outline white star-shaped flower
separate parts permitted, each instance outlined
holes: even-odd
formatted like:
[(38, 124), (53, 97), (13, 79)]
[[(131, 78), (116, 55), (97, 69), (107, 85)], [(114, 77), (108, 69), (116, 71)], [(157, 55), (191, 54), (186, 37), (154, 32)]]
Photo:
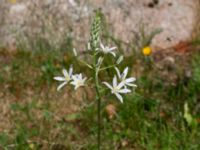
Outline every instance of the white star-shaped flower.
[(64, 76), (61, 77), (61, 76), (54, 77), (55, 80), (63, 82), (64, 83), (62, 83), (57, 87), (57, 91), (58, 91), (70, 81), (72, 77), (73, 69), (71, 65), (69, 71), (68, 71), (65, 69), (62, 70), (62, 72)]
[(124, 87), (124, 83), (122, 82), (121, 81), (118, 85), (117, 81), (117, 77), (115, 76), (114, 75), (113, 82), (112, 84), (114, 85), (110, 85), (109, 83), (105, 82), (102, 83), (105, 84), (110, 90), (111, 88), (111, 93), (116, 95), (116, 97), (121, 101), (119, 102), (123, 103), (123, 99), (121, 95), (120, 94), (130, 93), (132, 91), (130, 89), (124, 88), (122, 87)]
[(117, 75), (121, 82), (124, 83), (125, 88), (127, 86), (137, 87), (138, 86), (132, 83), (137, 80), (135, 79), (137, 78), (132, 77), (128, 78), (126, 78), (128, 74), (128, 69), (129, 69), (127, 66), (121, 74), (119, 70), (116, 66), (115, 69), (117, 73)]
[(74, 85), (74, 88), (75, 90), (81, 86), (84, 86), (85, 82), (87, 78), (85, 78), (87, 77), (83, 78), (81, 73), (79, 74), (73, 75), (72, 78), (72, 82), (70, 84)]
[(116, 48), (117, 47), (113, 47), (109, 48), (108, 46), (105, 46), (101, 43), (100, 42), (101, 49), (99, 50), (105, 54), (109, 54), (109, 53), (113, 55), (115, 58), (116, 54), (113, 52)]

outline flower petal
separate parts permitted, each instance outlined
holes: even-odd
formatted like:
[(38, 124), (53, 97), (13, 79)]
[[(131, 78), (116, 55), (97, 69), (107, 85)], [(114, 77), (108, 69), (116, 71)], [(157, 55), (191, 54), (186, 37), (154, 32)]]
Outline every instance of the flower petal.
[(106, 82), (101, 82), (104, 84), (110, 89), (112, 90), (113, 88), (110, 84)]
[(118, 47), (113, 47), (109, 48), (109, 51), (112, 51), (116, 49)]
[(117, 78), (118, 77), (114, 76), (113, 81), (113, 87), (117, 87)]
[(116, 57), (116, 54), (113, 52), (108, 52), (111, 54), (115, 57)]
[(131, 78), (128, 78), (124, 81), (129, 82), (133, 82), (137, 79), (133, 77), (129, 77)]
[(121, 89), (125, 84), (125, 81), (124, 83), (123, 81), (119, 83), (117, 87), (119, 88), (117, 89)]
[(66, 79), (62, 77), (56, 76), (58, 77), (54, 77), (54, 80), (61, 81), (65, 81)]
[(81, 72), (78, 76), (78, 79), (81, 80), (82, 80), (82, 76)]
[(86, 76), (83, 80), (83, 84), (87, 79), (87, 78)]
[(66, 82), (64, 82), (57, 87), (57, 91), (58, 91), (64, 86), (68, 83)]
[(122, 89), (117, 92), (121, 93), (130, 93), (132, 91), (129, 89)]
[(70, 82), (70, 84), (75, 86), (76, 85), (76, 81), (74, 80)]
[(100, 46), (102, 49), (103, 51), (105, 49), (104, 45), (101, 43), (100, 42)]
[(126, 83), (126, 85), (134, 87), (138, 87), (137, 86), (136, 84)]
[(73, 66), (71, 64), (69, 71), (69, 76), (71, 77), (73, 73)]
[(123, 103), (123, 99), (121, 95), (119, 93), (115, 93), (116, 97), (120, 100), (121, 103)]
[(122, 77), (124, 79), (125, 79), (128, 73), (128, 69), (130, 68), (126, 67), (123, 72)]
[(62, 71), (64, 76), (67, 77), (65, 76), (69, 76), (69, 75), (66, 69), (63, 69)]
[(74, 85), (74, 90), (76, 90), (81, 86)]
[(76, 75), (72, 75), (71, 79), (72, 77), (72, 80), (75, 80), (73, 81), (77, 80), (78, 76), (78, 74), (74, 74)]

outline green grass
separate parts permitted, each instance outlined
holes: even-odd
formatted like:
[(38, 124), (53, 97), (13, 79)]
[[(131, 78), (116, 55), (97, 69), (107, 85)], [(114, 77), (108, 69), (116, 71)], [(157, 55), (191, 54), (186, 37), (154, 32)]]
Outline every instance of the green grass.
[[(75, 92), (71, 89), (64, 88), (60, 93), (56, 91), (57, 82), (53, 81), (53, 77), (60, 74), (60, 70), (64, 67), (68, 67), (72, 62), (78, 71), (86, 70), (86, 74), (90, 75), (83, 65), (77, 65), (78, 63), (70, 51), (41, 51), (31, 52), (22, 50), (12, 54), (2, 50), (0, 53), (0, 90), (0, 112), (3, 116), (3, 120), (0, 124), (0, 144), (3, 149), (7, 150), (11, 149), (22, 150), (24, 149), (37, 150), (41, 149), (66, 150), (70, 149), (75, 150), (95, 150), (97, 130), (96, 103), (93, 104), (93, 95), (88, 93), (88, 90), (80, 90)], [(102, 142), (104, 150), (113, 150), (117, 149), (128, 150), (134, 149), (139, 150), (196, 150), (200, 149), (200, 145), (199, 141), (200, 135), (200, 129), (199, 124), (196, 126), (190, 126), (185, 120), (183, 116), (184, 111), (183, 107), (186, 101), (189, 105), (191, 115), (197, 120), (200, 116), (199, 102), (200, 98), (200, 52), (195, 52), (186, 58), (188, 68), (182, 65), (182, 59), (178, 60), (174, 64), (176, 69), (165, 68), (164, 71), (168, 71), (168, 78), (172, 75), (176, 75), (176, 82), (170, 80), (162, 75), (162, 71), (155, 67), (158, 62), (145, 62), (143, 58), (137, 58), (133, 55), (125, 58), (122, 68), (127, 65), (133, 69), (133, 73), (137, 71), (137, 83), (138, 87), (134, 93), (125, 97), (123, 104), (119, 103), (114, 96), (106, 95), (103, 102), (102, 121)], [(117, 109), (117, 115), (110, 120), (104, 108), (109, 104), (113, 104)], [(111, 69), (101, 76), (102, 79), (109, 79), (115, 70)], [(184, 72), (189, 68), (191, 72), (191, 76), (186, 76)], [(87, 107), (77, 111), (77, 107), (80, 108), (84, 105)], [(109, 64), (110, 59), (106, 64)]]

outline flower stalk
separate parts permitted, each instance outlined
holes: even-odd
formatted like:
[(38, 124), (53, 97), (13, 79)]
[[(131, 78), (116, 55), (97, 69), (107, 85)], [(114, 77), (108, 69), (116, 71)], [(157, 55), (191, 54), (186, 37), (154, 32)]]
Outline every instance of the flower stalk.
[(101, 96), (99, 86), (98, 70), (98, 69), (95, 68), (94, 71), (95, 89), (96, 93), (97, 109), (97, 113), (98, 127), (98, 133), (97, 138), (98, 146), (98, 150), (100, 150), (101, 140)]
[[(95, 87), (96, 96), (97, 108), (97, 122), (98, 126), (97, 141), (97, 146), (98, 150), (100, 150), (101, 144), (101, 98), (99, 82), (99, 70), (102, 63), (98, 63), (97, 57), (98, 51), (97, 51), (99, 47), (100, 41), (100, 33), (101, 23), (100, 12), (97, 11), (92, 26), (91, 32), (91, 36), (90, 43), (89, 43), (92, 49), (93, 65), (93, 76)], [(103, 61), (103, 58), (102, 59)]]
[[(136, 79), (132, 77), (127, 78), (128, 72), (128, 68), (127, 66), (121, 74), (120, 71), (116, 66), (120, 64), (123, 60), (123, 56), (118, 57), (116, 52), (114, 51), (117, 47), (111, 47), (105, 46), (101, 43), (100, 38), (101, 20), (100, 13), (101, 12), (97, 11), (91, 28), (90, 39), (89, 43), (88, 44), (88, 48), (85, 54), (89, 54), (91, 62), (89, 63), (86, 61), (77, 59), (82, 63), (92, 70), (92, 77), (90, 78), (85, 77), (82, 73), (74, 73), (72, 66), (73, 65), (70, 66), (69, 71), (63, 69), (63, 76), (58, 76), (54, 77), (54, 79), (62, 83), (58, 86), (57, 90), (59, 90), (66, 85), (70, 85), (74, 86), (74, 90), (76, 90), (81, 87), (85, 86), (85, 82), (93, 81), (92, 85), (95, 87), (95, 101), (97, 104), (97, 124), (98, 128), (97, 137), (97, 150), (101, 150), (101, 130), (102, 126), (101, 121), (101, 105), (103, 97), (103, 91), (101, 85), (105, 86), (109, 89), (111, 94), (116, 96), (117, 99), (122, 103), (123, 103), (123, 99), (122, 95), (126, 94), (131, 92), (131, 87), (135, 87), (137, 86), (133, 83)], [(100, 72), (110, 68), (115, 68), (117, 75), (115, 74), (113, 78), (112, 84), (111, 84), (107, 82), (100, 82), (99, 76)], [(115, 63), (108, 66), (102, 66), (104, 65), (103, 60), (104, 62), (105, 55), (107, 55), (113, 59), (114, 58), (115, 59)], [(76, 49), (73, 49), (74, 56), (78, 56)]]

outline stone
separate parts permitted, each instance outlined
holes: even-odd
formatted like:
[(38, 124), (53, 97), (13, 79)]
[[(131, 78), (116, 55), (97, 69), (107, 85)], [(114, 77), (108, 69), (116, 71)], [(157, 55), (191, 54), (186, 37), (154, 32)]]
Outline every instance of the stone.
[[(62, 44), (58, 42), (63, 40), (65, 33), (69, 34), (75, 41), (78, 45), (85, 44), (89, 38), (89, 32), (91, 20), (91, 16), (93, 15), (93, 10), (100, 7), (109, 25), (109, 31), (111, 35), (122, 40), (127, 43), (132, 42), (135, 34), (141, 32), (141, 28), (148, 34), (157, 29), (162, 29), (161, 33), (155, 36), (151, 44), (152, 47), (156, 47), (167, 48), (175, 45), (182, 41), (187, 41), (191, 39), (198, 21), (199, 2), (196, 0), (191, 0), (187, 1), (183, 0), (113, 0), (71, 0), (67, 1), (61, 0), (54, 1), (50, 0), (46, 0), (42, 1), (38, 0), (19, 0), (14, 4), (8, 4), (7, 0), (2, 2), (7, 6), (3, 8), (8, 9), (7, 13), (4, 13), (4, 22), (0, 24), (1, 33), (6, 33), (3, 35), (1, 34), (0, 42), (6, 44), (9, 40), (13, 42), (13, 37), (15, 40), (16, 34), (23, 35), (40, 35), (44, 38), (50, 38), (50, 43), (57, 44)], [(41, 28), (43, 27), (48, 27), (53, 32), (49, 33), (42, 33)]]
[(107, 18), (114, 28), (114, 35), (127, 41), (130, 42), (132, 35), (133, 31), (138, 32), (138, 27), (142, 21), (146, 26), (146, 32), (152, 32), (154, 29), (159, 28), (163, 29), (163, 32), (156, 36), (153, 40), (152, 44), (153, 46), (165, 48), (170, 47), (182, 41), (190, 40), (197, 21), (197, 14), (199, 11), (199, 2), (196, 0), (184, 1), (186, 0), (129, 0), (123, 1), (118, 0), (112, 1), (106, 1), (104, 5), (103, 9), (106, 13), (108, 17)]

